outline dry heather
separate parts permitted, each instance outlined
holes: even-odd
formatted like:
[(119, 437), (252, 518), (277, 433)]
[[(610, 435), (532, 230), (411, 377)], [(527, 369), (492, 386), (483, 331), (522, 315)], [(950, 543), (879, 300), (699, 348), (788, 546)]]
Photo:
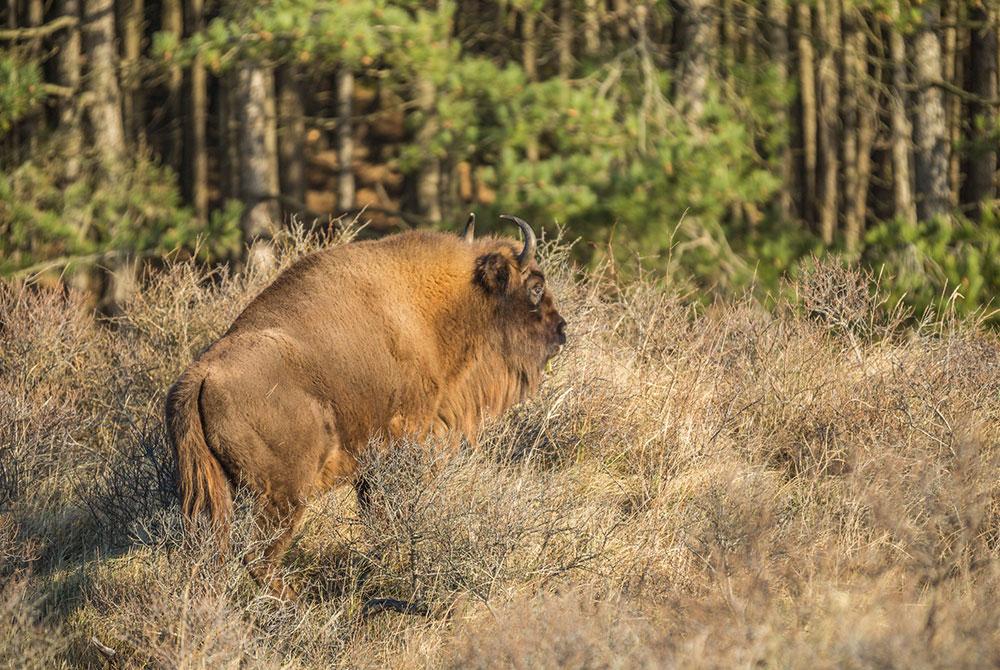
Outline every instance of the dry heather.
[[(220, 561), (206, 535), (182, 533), (160, 417), (164, 390), (198, 351), (220, 333), (269, 275), (233, 278), (180, 263), (152, 276), (144, 290), (110, 326), (92, 323), (70, 296), (8, 285), (0, 288), (0, 666), (33, 667), (662, 667), (666, 666), (963, 667), (1000, 665), (1000, 478), (1000, 340), (979, 322), (940, 315), (913, 324), (880, 300), (870, 277), (820, 262), (768, 308), (750, 297), (699, 307), (647, 282), (624, 286), (570, 271), (563, 248), (549, 244), (545, 261), (570, 325), (570, 341), (538, 397), (486, 428), (478, 447), (452, 455), (431, 445), (401, 444), (375, 451), (364, 465), (373, 483), (373, 509), (360, 515), (349, 490), (332, 493), (314, 504), (284, 568), (301, 593), (297, 602), (278, 602), (253, 584), (238, 558)], [(319, 243), (292, 235), (281, 242), (282, 266)], [(236, 546), (251, 542), (251, 501), (244, 501), (233, 531)], [(417, 603), (424, 614), (403, 614), (376, 606), (381, 597)]]

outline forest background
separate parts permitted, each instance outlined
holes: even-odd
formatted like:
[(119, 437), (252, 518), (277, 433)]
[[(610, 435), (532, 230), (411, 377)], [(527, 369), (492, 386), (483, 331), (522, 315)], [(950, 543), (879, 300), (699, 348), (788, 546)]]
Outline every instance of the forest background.
[(519, 214), (547, 232), (574, 240), (578, 260), (688, 286), (693, 296), (776, 289), (781, 273), (795, 274), (803, 259), (832, 252), (884, 275), (884, 286), (919, 310), (959, 292), (958, 311), (988, 307), (1000, 284), (1000, 210), (997, 203), (999, 8), (993, 0), (638, 1), (634, 0), (354, 0), (4, 0), (0, 19), (0, 274), (77, 286), (110, 312), (127, 297), (144, 271), (168, 258), (198, 257), (205, 263), (239, 265), (253, 242), (264, 251), (276, 228), (296, 219), (323, 229), (360, 214), (375, 235), (416, 225), (458, 230), (471, 210), (488, 229), (501, 211)]

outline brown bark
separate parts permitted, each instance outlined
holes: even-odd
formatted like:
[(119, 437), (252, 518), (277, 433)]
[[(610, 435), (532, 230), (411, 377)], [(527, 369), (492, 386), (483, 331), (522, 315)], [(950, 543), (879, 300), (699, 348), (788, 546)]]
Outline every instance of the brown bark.
[[(207, 74), (201, 53), (195, 55), (190, 67), (189, 80), (189, 98), (187, 136), (185, 144), (188, 151), (187, 167), (189, 178), (189, 190), (191, 201), (196, 216), (202, 224), (208, 220), (209, 191), (208, 186), (207, 122), (208, 110)], [(204, 0), (188, 0), (186, 19), (188, 34), (194, 34), (204, 29)]]
[(948, 182), (949, 148), (943, 93), (935, 83), (942, 79), (942, 52), (938, 32), (940, 20), (940, 7), (933, 2), (923, 6), (921, 26), (917, 33), (914, 44), (914, 58), (917, 89), (915, 110), (914, 141), (916, 146), (915, 159), (917, 191), (920, 195), (917, 206), (920, 219), (929, 219), (947, 212), (950, 204), (950, 191)]
[(114, 0), (84, 0), (83, 9), (85, 48), (87, 56), (88, 70), (85, 80), (91, 100), (86, 108), (102, 168), (109, 175), (117, 176), (126, 153), (126, 145), (121, 106), (121, 94), (116, 72), (117, 55), (115, 37)]
[[(958, 24), (960, 19), (959, 0), (943, 0), (942, 5), (943, 30), (942, 51), (943, 79), (948, 82), (961, 82), (961, 61)], [(961, 186), (962, 177), (961, 168), (961, 157), (956, 149), (962, 142), (962, 99), (958, 96), (948, 96), (945, 100), (945, 112), (949, 140), (948, 144), (949, 162), (948, 176), (950, 203), (953, 207), (958, 204), (958, 196)]]
[(28, 41), (46, 38), (64, 29), (78, 27), (79, 19), (66, 16), (61, 16), (47, 23), (31, 27), (16, 28), (14, 9), (17, 2), (8, 3), (7, 25), (12, 29), (0, 29), (0, 41)]
[(859, 25), (861, 18), (856, 10), (846, 9), (842, 18), (843, 35), (842, 63), (841, 67), (843, 74), (843, 97), (841, 103), (842, 119), (841, 140), (842, 162), (842, 187), (843, 201), (841, 207), (843, 211), (845, 247), (852, 252), (857, 248), (860, 234), (860, 222), (856, 219), (855, 204), (860, 185), (859, 172), (859, 144), (861, 89), (865, 84), (861, 61), (863, 54), (864, 38)]
[[(59, 107), (59, 128), (62, 135), (61, 142), (64, 158), (64, 177), (67, 182), (75, 181), (80, 175), (81, 157), (83, 146), (83, 135), (80, 119), (80, 110), (78, 102), (81, 79), (81, 38), (78, 22), (64, 31), (57, 61), (59, 84), (73, 90), (75, 94), (61, 101)], [(62, 16), (78, 20), (80, 13), (80, 0), (62, 0)]]
[(819, 198), (819, 227), (822, 240), (827, 246), (832, 245), (837, 228), (838, 204), (838, 180), (839, 168), (837, 140), (838, 135), (839, 86), (835, 55), (841, 45), (840, 34), (840, 15), (839, 0), (820, 0), (817, 4), (817, 18), (823, 45), (818, 66), (820, 91), (819, 100), (819, 125), (820, 157), (822, 168), (822, 186)]
[(684, 0), (684, 47), (678, 93), (678, 97), (681, 101), (681, 109), (688, 119), (695, 121), (703, 116), (711, 70), (710, 56), (717, 52), (717, 32), (712, 17), (712, 3), (708, 0)]
[(305, 169), (304, 152), (305, 136), (304, 103), (298, 74), (293, 67), (286, 65), (278, 70), (276, 77), (278, 92), (278, 127), (279, 177), (281, 192), (287, 199), (286, 204), (283, 208), (286, 216), (298, 213), (305, 201)]
[(435, 112), (436, 98), (436, 87), (429, 79), (421, 78), (417, 81), (417, 103), (424, 115), (424, 122), (417, 134), (417, 142), (423, 148), (424, 161), (419, 170), (417, 177), (417, 203), (420, 214), (433, 223), (440, 222), (442, 218), (440, 195), (441, 171), (440, 161), (434, 152), (431, 145), (438, 129), (438, 120)]
[(817, 112), (814, 53), (811, 37), (812, 33), (812, 14), (809, 4), (800, 1), (797, 5), (797, 48), (799, 60), (799, 90), (801, 110), (803, 167), (802, 172), (802, 202), (801, 211), (804, 219), (809, 222), (815, 221), (818, 152), (817, 145)]
[(338, 180), (338, 208), (344, 212), (353, 209), (355, 205), (355, 179), (353, 167), (354, 139), (352, 117), (352, 103), (354, 87), (354, 75), (345, 65), (337, 71), (336, 82), (337, 114), (337, 149), (339, 165)]
[[(81, 175), (81, 158), (83, 147), (83, 133), (78, 102), (79, 94), (60, 100), (59, 119), (60, 143), (64, 157), (63, 178), (67, 184), (76, 181)], [(68, 28), (63, 35), (57, 59), (58, 80), (60, 84), (78, 93), (81, 83), (81, 39), (79, 27), (80, 0), (62, 0), (61, 16), (76, 19), (77, 23)], [(86, 297), (88, 309), (94, 309), (98, 297), (97, 283), (99, 279), (92, 266), (88, 265), (72, 267), (68, 280), (69, 285)], [(81, 228), (78, 232), (82, 242), (86, 238), (87, 232)]]
[(560, 0), (559, 7), (558, 63), (559, 75), (563, 78), (571, 77), (574, 62), (573, 55), (573, 39), (574, 35), (573, 14), (573, 0)]
[[(910, 151), (911, 126), (906, 112), (908, 84), (906, 66), (906, 51), (904, 37), (894, 26), (889, 26), (890, 56), (892, 63), (892, 89), (890, 93), (891, 136), (891, 146), (893, 173), (894, 213), (912, 225), (916, 220), (916, 210), (913, 196)], [(900, 3), (896, 0), (892, 7), (894, 20), (898, 20)]]
[(629, 6), (628, 0), (613, 0), (613, 9), (615, 17), (615, 27), (616, 33), (619, 39), (626, 39), (629, 33), (628, 28), (628, 23), (633, 11)]
[[(31, 28), (36, 28), (42, 26), (44, 19), (44, 9), (42, 0), (27, 0), (27, 25)], [(36, 57), (41, 48), (41, 44), (40, 37), (32, 39), (28, 46), (31, 57)]]
[[(788, 33), (789, 8), (787, 0), (767, 0), (767, 22), (766, 27), (768, 55), (776, 70), (776, 74), (782, 83), (786, 83), (788, 79), (789, 45)], [(793, 158), (789, 139), (780, 150), (780, 170), (782, 185), (779, 195), (779, 212), (782, 222), (791, 222), (794, 217), (793, 204), (794, 177)], [(789, 121), (788, 109), (782, 104), (775, 104), (772, 111), (775, 117), (775, 125), (787, 129)]]
[(124, 58), (122, 65), (124, 116), (129, 140), (137, 145), (140, 151), (145, 148), (144, 96), (139, 68), (142, 55), (142, 46), (144, 26), (144, 0), (124, 0), (123, 42)]
[[(167, 69), (167, 97), (165, 104), (167, 111), (166, 115), (168, 120), (167, 138), (164, 154), (164, 162), (178, 172), (182, 170), (183, 151), (182, 110), (182, 98), (183, 74), (173, 55)], [(162, 0), (161, 31), (175, 35), (179, 41), (183, 33), (183, 16), (181, 0)]]
[[(522, 37), (523, 41), (522, 56), (522, 65), (527, 79), (531, 82), (537, 81), (538, 77), (537, 68), (537, 43), (536, 39), (537, 18), (532, 10), (528, 9), (522, 13)], [(527, 141), (526, 154), (528, 162), (537, 162), (539, 158), (539, 149), (537, 138), (532, 137)]]
[(240, 142), (240, 127), (239, 118), (240, 108), (236, 88), (236, 77), (233, 72), (223, 73), (220, 79), (220, 113), (222, 117), (220, 124), (224, 139), (223, 160), (226, 166), (224, 186), (230, 198), (239, 198), (241, 194), (241, 166), (239, 150)]
[[(106, 183), (115, 184), (125, 172), (126, 146), (122, 107), (121, 91), (116, 70), (117, 57), (114, 9), (114, 0), (83, 0), (83, 24), (84, 48), (87, 55), (87, 72), (84, 78), (90, 101), (86, 107), (102, 177)], [(111, 281), (105, 296), (105, 310), (114, 311), (127, 301), (137, 288), (138, 265), (134, 258), (134, 249), (122, 249), (111, 263)]]
[(584, 21), (584, 50), (589, 55), (596, 54), (600, 48), (600, 18), (599, 13), (598, 0), (585, 0)]
[[(28, 150), (31, 155), (37, 151), (39, 129), (44, 125), (44, 117), (37, 112), (34, 112), (22, 119), (20, 131), (27, 140)], [(42, 0), (27, 0), (27, 24), (30, 29), (36, 29), (42, 26), (44, 19), (44, 9)], [(31, 60), (39, 60), (42, 50), (42, 37), (34, 37), (28, 40), (26, 57)]]
[(856, 144), (856, 166), (853, 171), (854, 177), (853, 191), (846, 192), (845, 245), (848, 253), (855, 254), (861, 249), (861, 242), (866, 223), (868, 192), (872, 170), (872, 150), (875, 139), (878, 119), (878, 107), (872, 84), (881, 80), (881, 68), (876, 65), (875, 76), (869, 76), (866, 65), (869, 59), (867, 33), (864, 17), (858, 13), (853, 19), (857, 22), (852, 26), (851, 37), (851, 64), (856, 100), (855, 104)]
[(721, 24), (721, 45), (720, 54), (727, 83), (733, 84), (734, 71), (737, 55), (737, 22), (735, 0), (723, 0), (721, 4), (722, 19)]
[[(988, 104), (972, 103), (969, 108), (972, 148), (968, 165), (968, 176), (966, 192), (966, 201), (977, 206), (984, 200), (991, 200), (997, 198), (997, 147), (990, 141), (989, 130), (996, 127), (996, 107)], [(972, 29), (970, 39), (970, 65), (969, 70), (971, 92), (982, 99), (995, 99), (998, 94), (998, 36), (996, 15), (990, 16), (984, 6), (972, 8), (970, 15), (971, 22), (983, 25)]]
[(529, 9), (522, 12), (522, 64), (527, 78), (531, 81), (536, 81), (538, 77), (537, 70), (537, 43), (536, 38), (537, 22), (537, 18), (533, 11)]
[(241, 225), (248, 254), (247, 263), (252, 266), (274, 264), (274, 254), (270, 239), (279, 215), (275, 196), (278, 191), (278, 167), (273, 74), (270, 70), (252, 63), (242, 63), (237, 68), (235, 75), (236, 94), (241, 122), (238, 127), (240, 164), (240, 188), (244, 209)]

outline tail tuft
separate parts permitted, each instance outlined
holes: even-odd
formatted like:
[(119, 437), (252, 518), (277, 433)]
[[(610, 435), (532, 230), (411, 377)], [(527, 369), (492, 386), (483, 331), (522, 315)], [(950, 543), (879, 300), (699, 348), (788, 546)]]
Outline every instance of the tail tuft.
[(166, 425), (174, 451), (178, 469), (178, 486), (185, 520), (193, 524), (200, 514), (207, 512), (215, 529), (223, 541), (228, 535), (228, 528), (233, 504), (229, 480), (218, 459), (206, 442), (200, 401), (205, 377), (194, 368), (187, 371), (168, 391), (166, 402)]

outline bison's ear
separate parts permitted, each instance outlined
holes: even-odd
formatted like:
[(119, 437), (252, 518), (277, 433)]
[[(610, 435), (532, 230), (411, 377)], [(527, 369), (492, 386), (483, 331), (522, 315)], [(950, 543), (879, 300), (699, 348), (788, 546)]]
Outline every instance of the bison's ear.
[(510, 261), (498, 253), (490, 253), (477, 258), (474, 276), (474, 281), (485, 289), (487, 293), (498, 294), (506, 292), (510, 282)]

